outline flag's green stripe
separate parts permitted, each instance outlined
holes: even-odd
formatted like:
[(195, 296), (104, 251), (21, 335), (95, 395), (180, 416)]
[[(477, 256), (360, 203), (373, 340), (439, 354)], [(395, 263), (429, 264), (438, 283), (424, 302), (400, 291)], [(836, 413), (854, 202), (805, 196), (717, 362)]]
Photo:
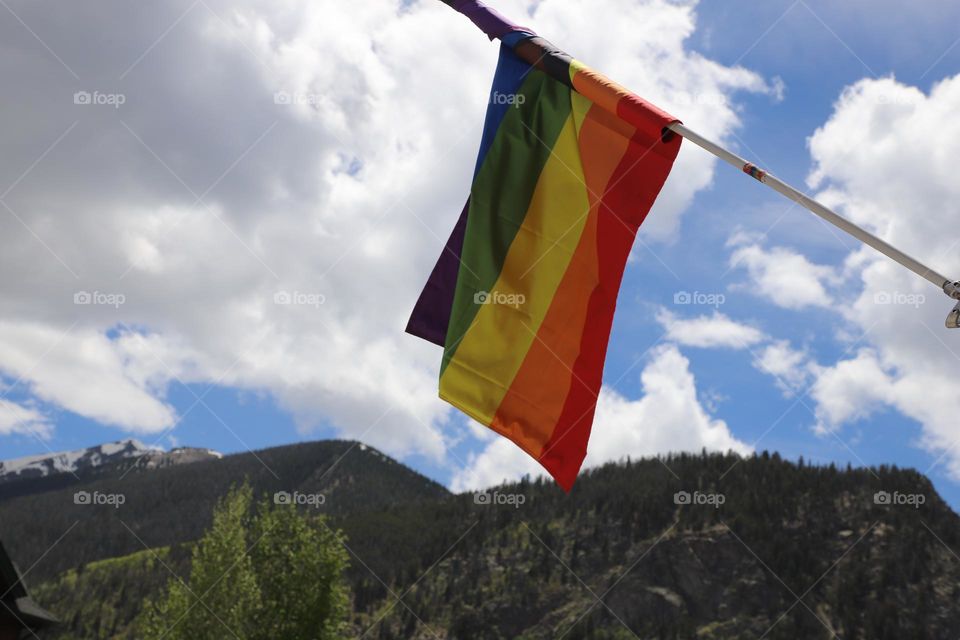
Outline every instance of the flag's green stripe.
[(518, 92), (515, 105), (504, 118), (491, 148), (473, 184), (464, 243), (441, 371), (441, 375), (456, 352), (457, 347), (473, 321), (480, 307), (473, 298), (477, 292), (490, 290), (498, 280), (506, 256), (519, 228), (525, 217), (539, 178), (555, 143), (571, 111), (570, 89), (539, 71), (532, 71)]

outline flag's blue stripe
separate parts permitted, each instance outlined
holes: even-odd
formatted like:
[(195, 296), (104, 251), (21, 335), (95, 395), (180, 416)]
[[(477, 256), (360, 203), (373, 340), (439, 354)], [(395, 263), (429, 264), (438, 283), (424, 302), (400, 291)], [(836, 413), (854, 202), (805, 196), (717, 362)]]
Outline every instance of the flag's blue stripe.
[(480, 148), (474, 174), (475, 179), (495, 138), (500, 125), (509, 108), (513, 108), (513, 104), (508, 98), (516, 94), (526, 76), (531, 71), (531, 66), (519, 58), (511, 48), (515, 43), (532, 36), (525, 32), (513, 32), (504, 38), (501, 53), (489, 99), (488, 106)]

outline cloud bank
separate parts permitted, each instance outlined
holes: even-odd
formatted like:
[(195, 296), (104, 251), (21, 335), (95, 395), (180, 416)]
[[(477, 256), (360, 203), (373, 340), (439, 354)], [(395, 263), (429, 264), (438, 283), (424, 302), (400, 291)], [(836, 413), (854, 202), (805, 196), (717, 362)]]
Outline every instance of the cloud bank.
[[(93, 5), (62, 5), (55, 13), (23, 0), (10, 1), (19, 20), (0, 21), (0, 63), (7, 97), (0, 106), (4, 127), (0, 134), (0, 270), (0, 375), (33, 405), (3, 404), (0, 433), (11, 433), (17, 424), (48, 425), (44, 415), (64, 410), (125, 431), (157, 437), (176, 430), (186, 408), (173, 406), (167, 392), (177, 382), (267, 392), (307, 435), (321, 428), (366, 441), (396, 456), (422, 455), (455, 468), (447, 449), (463, 428), (436, 396), (438, 352), (401, 332), (410, 308), (467, 194), (497, 48), (439, 2), (333, 3), (206, 0), (140, 4), (110, 0)], [(491, 3), (508, 15), (515, 15), (580, 58), (722, 141), (739, 125), (734, 96), (738, 91), (778, 93), (750, 70), (724, 66), (687, 49), (686, 38), (696, 29), (695, 3), (660, 0), (507, 0)], [(607, 390), (600, 419), (619, 440), (599, 440), (590, 460), (631, 452), (655, 452), (689, 418), (693, 447), (736, 445), (723, 424), (682, 404), (696, 397), (684, 359), (676, 350), (660, 353), (645, 373), (646, 396), (634, 401)], [(643, 230), (646, 242), (671, 241), (693, 196), (713, 180), (714, 160), (687, 148)], [(654, 407), (669, 407), (672, 419), (653, 422)], [(650, 421), (650, 433), (636, 434), (637, 421)]]

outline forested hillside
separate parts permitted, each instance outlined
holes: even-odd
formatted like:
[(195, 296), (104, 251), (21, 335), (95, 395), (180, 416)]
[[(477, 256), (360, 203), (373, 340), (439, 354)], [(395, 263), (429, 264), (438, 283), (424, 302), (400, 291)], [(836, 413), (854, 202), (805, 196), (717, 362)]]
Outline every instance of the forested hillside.
[[(330, 492), (324, 510), (349, 539), (352, 635), (373, 638), (764, 638), (926, 639), (953, 638), (960, 620), (960, 518), (945, 505), (922, 474), (897, 468), (845, 469), (794, 464), (766, 454), (745, 459), (718, 455), (685, 455), (608, 465), (585, 474), (569, 495), (542, 481), (514, 483), (483, 494), (454, 495), (372, 450), (347, 450), (349, 443), (316, 443), (256, 454), (293, 484)], [(75, 528), (92, 527), (103, 533), (73, 531), (35, 570), (34, 596), (70, 624), (63, 638), (135, 638), (132, 623), (144, 599), (175, 574), (189, 576), (189, 545), (207, 525), (211, 497), (247, 476), (257, 493), (270, 493), (283, 485), (254, 460), (234, 458), (142, 473), (131, 482), (134, 506), (98, 512), (95, 524), (81, 521)], [(35, 508), (64, 501), (55, 492), (0, 501), (0, 534), (25, 562), (41, 556), (45, 542), (31, 539), (37, 532), (68, 528), (76, 513), (54, 514)], [(137, 537), (160, 554), (146, 554)]]
[[(89, 562), (134, 553), (142, 550), (196, 540), (209, 525), (214, 503), (234, 485), (247, 479), (260, 496), (282, 491), (324, 495), (323, 514), (356, 513), (449, 496), (447, 489), (365, 445), (343, 441), (324, 441), (269, 449), (179, 466), (147, 470), (125, 464), (111, 470), (100, 469), (88, 476), (67, 474), (38, 479), (35, 491), (28, 480), (5, 487), (14, 497), (0, 497), (0, 534), (14, 558), (45, 558), (31, 573), (32, 582), (42, 581)], [(79, 491), (104, 496), (123, 496), (123, 503), (116, 507), (106, 504), (76, 504), (75, 495)], [(54, 544), (63, 535), (63, 543)]]

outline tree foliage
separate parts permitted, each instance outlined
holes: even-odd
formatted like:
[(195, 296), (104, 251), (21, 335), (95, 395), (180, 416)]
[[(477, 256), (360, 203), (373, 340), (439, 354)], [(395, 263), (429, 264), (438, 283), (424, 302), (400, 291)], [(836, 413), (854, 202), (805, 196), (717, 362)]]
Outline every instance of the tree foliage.
[(273, 504), (265, 500), (255, 506), (250, 485), (244, 485), (229, 492), (215, 507), (212, 527), (194, 547), (189, 583), (176, 578), (171, 580), (166, 591), (157, 601), (146, 604), (140, 628), (145, 640), (219, 640), (225, 638), (240, 640), (266, 640), (280, 638), (291, 640), (330, 640), (340, 637), (348, 607), (347, 589), (342, 575), (348, 561), (339, 534), (330, 529), (322, 517), (308, 518), (300, 514), (294, 506)]

